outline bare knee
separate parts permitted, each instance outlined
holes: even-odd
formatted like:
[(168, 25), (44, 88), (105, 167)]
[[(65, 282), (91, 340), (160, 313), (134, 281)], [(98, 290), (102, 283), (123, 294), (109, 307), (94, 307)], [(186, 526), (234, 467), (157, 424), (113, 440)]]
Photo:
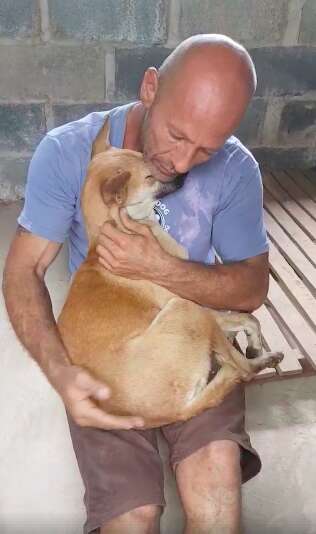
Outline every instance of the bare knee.
[(219, 472), (221, 479), (224, 475), (225, 480), (231, 479), (235, 482), (236, 476), (239, 480), (240, 470), (240, 457), (241, 455), (239, 443), (231, 440), (221, 440), (219, 441), (215, 441), (200, 449), (200, 459), (201, 463), (208, 463), (213, 465), (213, 470), (215, 469)]
[(150, 524), (154, 523), (160, 516), (161, 514), (161, 507), (153, 505), (147, 505), (140, 507), (136, 508), (130, 512), (132, 517), (136, 519), (140, 522), (144, 524)]
[(177, 473), (179, 476), (190, 477), (194, 474), (200, 478), (215, 482), (216, 484), (221, 481), (227, 482), (230, 480), (234, 483), (239, 483), (241, 471), (240, 468), (240, 449), (239, 444), (231, 440), (218, 440), (210, 443), (202, 447), (186, 458), (179, 464)]
[(159, 534), (159, 520), (161, 513), (161, 507), (153, 505), (146, 505), (144, 506), (135, 508), (113, 519), (102, 526), (100, 534), (121, 534), (125, 533), (134, 534)]
[[(199, 527), (201, 532), (208, 531), (212, 527), (216, 533), (216, 527), (222, 528), (221, 532), (226, 532), (225, 528), (228, 528), (227, 532), (237, 532), (240, 519), (241, 493), (240, 449), (238, 444), (229, 440), (213, 442), (195, 452), (180, 463), (177, 470), (177, 481), (186, 519), (194, 528)], [(189, 526), (186, 532), (191, 532)]]

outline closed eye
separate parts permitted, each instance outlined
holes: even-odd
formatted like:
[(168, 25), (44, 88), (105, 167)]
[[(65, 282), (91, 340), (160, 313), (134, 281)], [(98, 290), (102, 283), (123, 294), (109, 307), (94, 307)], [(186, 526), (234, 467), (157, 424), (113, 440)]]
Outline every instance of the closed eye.
[(149, 175), (144, 178), (146, 179), (150, 179), (154, 177), (151, 175)]
[[(172, 138), (178, 141), (188, 141), (179, 133), (175, 133), (174, 131), (170, 130), (170, 135), (171, 133)], [(204, 148), (201, 147), (200, 151), (201, 150), (209, 157), (215, 153), (215, 151), (214, 149)]]
[(171, 132), (171, 137), (172, 135), (173, 139), (178, 140), (179, 140), (179, 141), (184, 139), (184, 137), (180, 135), (176, 134), (173, 132)]

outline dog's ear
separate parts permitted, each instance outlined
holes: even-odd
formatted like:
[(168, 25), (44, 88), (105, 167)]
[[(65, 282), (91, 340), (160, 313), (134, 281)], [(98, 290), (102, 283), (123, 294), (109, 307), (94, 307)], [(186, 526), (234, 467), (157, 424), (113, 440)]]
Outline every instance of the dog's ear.
[(107, 118), (98, 133), (94, 141), (92, 146), (91, 157), (92, 158), (99, 153), (107, 150), (111, 147), (110, 142), (109, 136), (110, 134), (110, 120), (111, 119)]
[(127, 197), (127, 185), (129, 180), (132, 174), (128, 171), (121, 170), (115, 175), (111, 177), (104, 180), (101, 184), (101, 194), (104, 201), (107, 205), (115, 202), (119, 205), (122, 205), (125, 201)]

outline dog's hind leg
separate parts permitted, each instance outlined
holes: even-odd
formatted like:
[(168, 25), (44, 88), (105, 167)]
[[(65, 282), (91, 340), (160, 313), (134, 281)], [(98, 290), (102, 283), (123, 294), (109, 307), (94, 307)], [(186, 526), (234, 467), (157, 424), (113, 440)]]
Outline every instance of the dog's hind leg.
[(248, 313), (212, 311), (218, 324), (225, 333), (226, 336), (232, 341), (239, 332), (244, 332), (246, 335), (248, 344), (246, 352), (247, 358), (254, 358), (262, 355), (263, 351), (261, 328), (260, 324), (257, 318)]
[(223, 365), (227, 364), (239, 369), (242, 379), (248, 381), (254, 374), (267, 367), (275, 367), (283, 358), (283, 354), (279, 352), (273, 352), (262, 354), (262, 350), (259, 356), (257, 356), (252, 359), (248, 359), (235, 348), (226, 337), (219, 326), (214, 334), (213, 347), (215, 356), (219, 364)]
[(252, 360), (248, 360), (237, 351), (223, 335), (225, 342), (221, 338), (214, 352), (216, 359), (222, 366), (215, 376), (199, 394), (184, 407), (181, 417), (185, 420), (198, 414), (208, 408), (218, 406), (233, 389), (235, 385), (243, 381), (250, 381), (256, 373), (267, 367), (275, 367), (283, 358), (282, 353), (269, 353), (258, 357)]
[(179, 297), (172, 297), (156, 316), (155, 318), (144, 333), (150, 334), (158, 329), (162, 331), (164, 334), (169, 333), (173, 334), (177, 332), (192, 330), (192, 334), (194, 334), (193, 330), (196, 329), (202, 330), (203, 326), (202, 323), (203, 319), (207, 327), (208, 315), (204, 308), (193, 302)]
[(209, 408), (218, 406), (233, 389), (236, 385), (242, 381), (241, 375), (237, 369), (225, 363), (219, 370), (215, 376), (207, 385), (196, 397), (189, 401), (187, 405), (183, 407), (182, 413), (180, 414), (179, 419), (184, 421), (196, 415)]

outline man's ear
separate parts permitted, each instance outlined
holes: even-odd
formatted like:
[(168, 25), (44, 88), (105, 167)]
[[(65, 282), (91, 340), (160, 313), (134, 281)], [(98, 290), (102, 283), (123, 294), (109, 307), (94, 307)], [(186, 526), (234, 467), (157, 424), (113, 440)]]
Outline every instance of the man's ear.
[(126, 201), (128, 188), (128, 182), (131, 176), (131, 173), (127, 171), (121, 170), (117, 174), (102, 181), (100, 189), (101, 189), (101, 195), (106, 205), (111, 204), (114, 202), (121, 206)]
[(151, 67), (146, 70), (141, 84), (140, 93), (140, 99), (146, 109), (150, 108), (155, 98), (158, 88), (158, 72), (155, 67)]
[(108, 117), (99, 131), (94, 141), (92, 146), (91, 157), (92, 158), (99, 153), (107, 150), (111, 147), (110, 142), (109, 136), (110, 134), (110, 121), (109, 117)]

